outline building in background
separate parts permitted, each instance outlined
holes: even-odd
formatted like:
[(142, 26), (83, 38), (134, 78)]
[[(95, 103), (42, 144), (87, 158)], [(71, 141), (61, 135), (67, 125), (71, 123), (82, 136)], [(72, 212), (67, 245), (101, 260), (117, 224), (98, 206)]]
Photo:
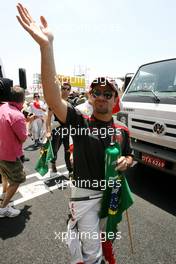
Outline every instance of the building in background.
[(33, 77), (32, 85), (28, 87), (28, 91), (33, 94), (33, 93), (37, 92), (41, 95), (43, 95), (42, 85), (41, 80), (41, 74), (37, 73), (35, 73), (34, 72)]

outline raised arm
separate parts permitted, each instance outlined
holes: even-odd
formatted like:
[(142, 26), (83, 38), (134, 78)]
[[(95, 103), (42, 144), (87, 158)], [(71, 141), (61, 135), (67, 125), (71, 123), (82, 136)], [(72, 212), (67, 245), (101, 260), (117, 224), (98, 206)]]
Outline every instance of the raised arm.
[(19, 14), (17, 18), (22, 27), (30, 34), (35, 41), (39, 44), (41, 53), (41, 73), (43, 90), (45, 99), (48, 105), (60, 120), (65, 123), (66, 119), (67, 111), (67, 103), (61, 99), (60, 90), (59, 92), (60, 86), (59, 82), (56, 79), (56, 72), (54, 59), (53, 44), (53, 34), (49, 31), (48, 26), (46, 19), (42, 15), (40, 18), (41, 24), (42, 25), (38, 26), (31, 16), (26, 8), (22, 4), (18, 4), (17, 7)]

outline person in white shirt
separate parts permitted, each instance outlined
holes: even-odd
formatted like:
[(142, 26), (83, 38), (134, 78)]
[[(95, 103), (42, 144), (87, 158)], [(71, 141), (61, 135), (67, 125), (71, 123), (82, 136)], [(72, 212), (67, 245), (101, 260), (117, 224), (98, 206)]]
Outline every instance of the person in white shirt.
[(90, 96), (88, 93), (88, 99), (83, 103), (76, 106), (76, 110), (77, 109), (83, 114), (89, 116), (91, 116), (93, 112), (93, 109)]
[(31, 124), (31, 128), (32, 138), (33, 138), (35, 142), (34, 147), (38, 147), (40, 144), (40, 139), (42, 139), (44, 135), (45, 125), (45, 121), (47, 106), (41, 99), (40, 101), (40, 97), (38, 93), (34, 93), (33, 101), (30, 105), (30, 113), (34, 114), (34, 119)]

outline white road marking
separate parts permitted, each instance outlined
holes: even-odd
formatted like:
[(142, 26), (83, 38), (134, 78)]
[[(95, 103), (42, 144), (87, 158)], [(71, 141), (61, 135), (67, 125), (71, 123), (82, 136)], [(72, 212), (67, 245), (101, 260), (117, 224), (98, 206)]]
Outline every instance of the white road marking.
[[(43, 177), (37, 172), (34, 173), (26, 176), (26, 179), (33, 178), (34, 177), (38, 177), (36, 178), (40, 179), (42, 178), (40, 177), (45, 178), (49, 177), (50, 170), (49, 168), (49, 172), (44, 176)], [(57, 169), (60, 169), (65, 167), (67, 166), (63, 164), (63, 165), (58, 166)]]
[[(43, 194), (48, 193), (62, 187), (62, 182), (61, 184), (57, 184), (51, 187), (49, 187), (43, 182), (47, 180), (47, 179), (51, 179), (56, 177), (50, 177), (50, 169), (49, 172), (44, 176), (43, 177), (38, 174), (40, 173), (34, 173), (26, 176), (27, 179), (35, 177), (37, 177), (39, 180), (32, 183), (21, 185), (23, 186), (19, 186), (18, 191), (22, 196), (23, 197), (16, 200), (15, 200), (10, 204), (14, 205), (17, 205), (29, 200), (30, 200)], [(68, 174), (68, 171), (65, 171), (61, 173), (59, 172), (57, 172), (57, 176), (62, 175)], [(58, 166), (57, 169), (63, 168), (66, 166), (64, 165), (60, 165), (62, 166)], [(2, 191), (2, 186), (0, 186), (0, 194)], [(69, 180), (67, 183), (68, 186), (69, 182)]]

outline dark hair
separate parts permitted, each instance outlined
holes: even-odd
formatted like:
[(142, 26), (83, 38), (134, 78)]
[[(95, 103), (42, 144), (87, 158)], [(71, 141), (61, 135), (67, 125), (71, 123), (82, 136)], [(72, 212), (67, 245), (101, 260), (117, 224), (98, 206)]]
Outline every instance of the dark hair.
[(65, 86), (69, 86), (69, 87), (71, 91), (71, 86), (69, 82), (63, 82), (62, 86), (61, 87), (61, 88)]
[(33, 94), (33, 98), (38, 97), (40, 97), (39, 93), (37, 92)]
[(23, 102), (25, 97), (25, 94), (24, 89), (18, 86), (13, 86), (11, 89), (11, 101), (13, 101), (19, 103)]

